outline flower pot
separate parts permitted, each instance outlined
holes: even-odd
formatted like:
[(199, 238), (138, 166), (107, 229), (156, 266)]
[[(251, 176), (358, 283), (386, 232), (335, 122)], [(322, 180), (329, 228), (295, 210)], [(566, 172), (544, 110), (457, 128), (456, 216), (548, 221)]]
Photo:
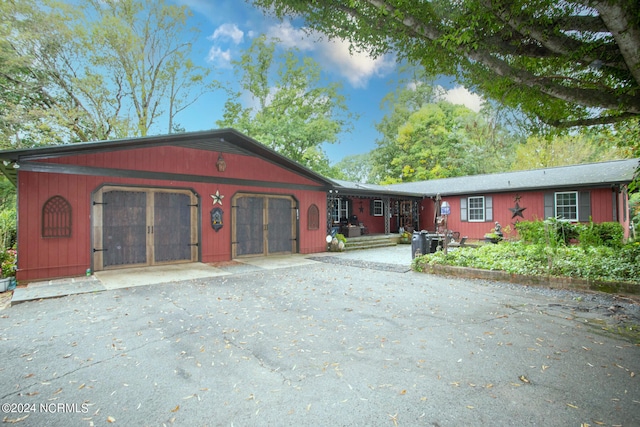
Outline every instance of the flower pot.
[(12, 277), (6, 277), (8, 278), (4, 278), (0, 279), (0, 294), (1, 292), (5, 292), (7, 291), (12, 280)]

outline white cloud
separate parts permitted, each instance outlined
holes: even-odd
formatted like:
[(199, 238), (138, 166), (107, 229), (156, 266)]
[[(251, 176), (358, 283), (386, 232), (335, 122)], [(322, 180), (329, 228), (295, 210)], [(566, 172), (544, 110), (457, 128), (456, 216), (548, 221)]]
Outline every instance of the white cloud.
[(219, 40), (217, 39), (225, 40), (229, 39), (233, 41), (234, 44), (238, 45), (243, 41), (244, 37), (244, 32), (239, 29), (235, 24), (226, 23), (218, 27), (211, 36), (208, 37), (209, 40)]
[(223, 68), (231, 68), (231, 55), (230, 50), (223, 50), (217, 46), (213, 46), (209, 51), (206, 60), (208, 62), (215, 63), (218, 67)]
[(365, 88), (372, 77), (382, 77), (393, 71), (396, 65), (395, 57), (388, 55), (374, 59), (365, 52), (349, 52), (349, 42), (344, 40), (329, 40), (316, 33), (309, 33), (303, 29), (295, 29), (290, 22), (284, 22), (270, 27), (266, 33), (270, 38), (277, 39), (282, 47), (288, 48), (295, 47), (302, 51), (310, 52), (316, 54), (321, 65), (326, 71), (334, 72), (345, 78), (354, 88)]
[(479, 95), (470, 92), (469, 90), (462, 86), (457, 86), (452, 89), (448, 90), (441, 98), (454, 104), (463, 105), (475, 112), (479, 112), (481, 108), (484, 101)]
[(286, 21), (269, 27), (266, 32), (267, 38), (276, 40), (279, 45), (285, 48), (292, 48), (294, 47), (302, 51), (310, 51), (314, 49), (315, 45), (310, 36), (302, 29), (295, 29), (290, 22)]
[(364, 52), (350, 52), (349, 47), (349, 42), (345, 41), (328, 41), (321, 43), (319, 50), (319, 54), (325, 67), (330, 70), (336, 71), (345, 78), (354, 88), (365, 88), (372, 77), (384, 77), (395, 69), (396, 65), (395, 58), (389, 54), (375, 59)]

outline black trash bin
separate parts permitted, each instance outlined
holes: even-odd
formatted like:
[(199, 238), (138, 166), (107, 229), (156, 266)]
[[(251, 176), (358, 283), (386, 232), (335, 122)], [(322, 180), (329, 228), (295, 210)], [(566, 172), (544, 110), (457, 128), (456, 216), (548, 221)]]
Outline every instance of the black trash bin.
[(439, 236), (437, 235), (439, 234), (425, 232), (425, 253), (435, 253), (437, 250), (439, 245), (441, 245), (441, 241)]
[(423, 233), (418, 231), (414, 231), (412, 235), (411, 245), (412, 257), (413, 260), (416, 256), (424, 255), (426, 249), (424, 235)]

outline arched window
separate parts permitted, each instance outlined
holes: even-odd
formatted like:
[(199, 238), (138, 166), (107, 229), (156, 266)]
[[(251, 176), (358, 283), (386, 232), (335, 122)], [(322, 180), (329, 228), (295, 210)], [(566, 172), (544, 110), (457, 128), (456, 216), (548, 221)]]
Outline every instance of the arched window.
[(320, 221), (319, 214), (319, 209), (316, 204), (312, 204), (308, 209), (308, 230), (318, 230)]
[(42, 238), (71, 237), (72, 215), (72, 211), (71, 206), (67, 200), (60, 196), (52, 196), (44, 205), (42, 211)]

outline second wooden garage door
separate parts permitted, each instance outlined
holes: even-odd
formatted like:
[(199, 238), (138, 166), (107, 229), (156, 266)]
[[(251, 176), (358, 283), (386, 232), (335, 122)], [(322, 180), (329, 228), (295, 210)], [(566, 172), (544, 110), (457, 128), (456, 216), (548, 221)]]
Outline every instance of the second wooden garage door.
[(297, 208), (295, 200), (290, 196), (283, 196), (252, 194), (239, 194), (234, 197), (232, 202), (233, 208), (232, 218), (233, 228), (232, 244), (234, 257), (253, 255), (261, 255), (295, 253), (297, 246)]

